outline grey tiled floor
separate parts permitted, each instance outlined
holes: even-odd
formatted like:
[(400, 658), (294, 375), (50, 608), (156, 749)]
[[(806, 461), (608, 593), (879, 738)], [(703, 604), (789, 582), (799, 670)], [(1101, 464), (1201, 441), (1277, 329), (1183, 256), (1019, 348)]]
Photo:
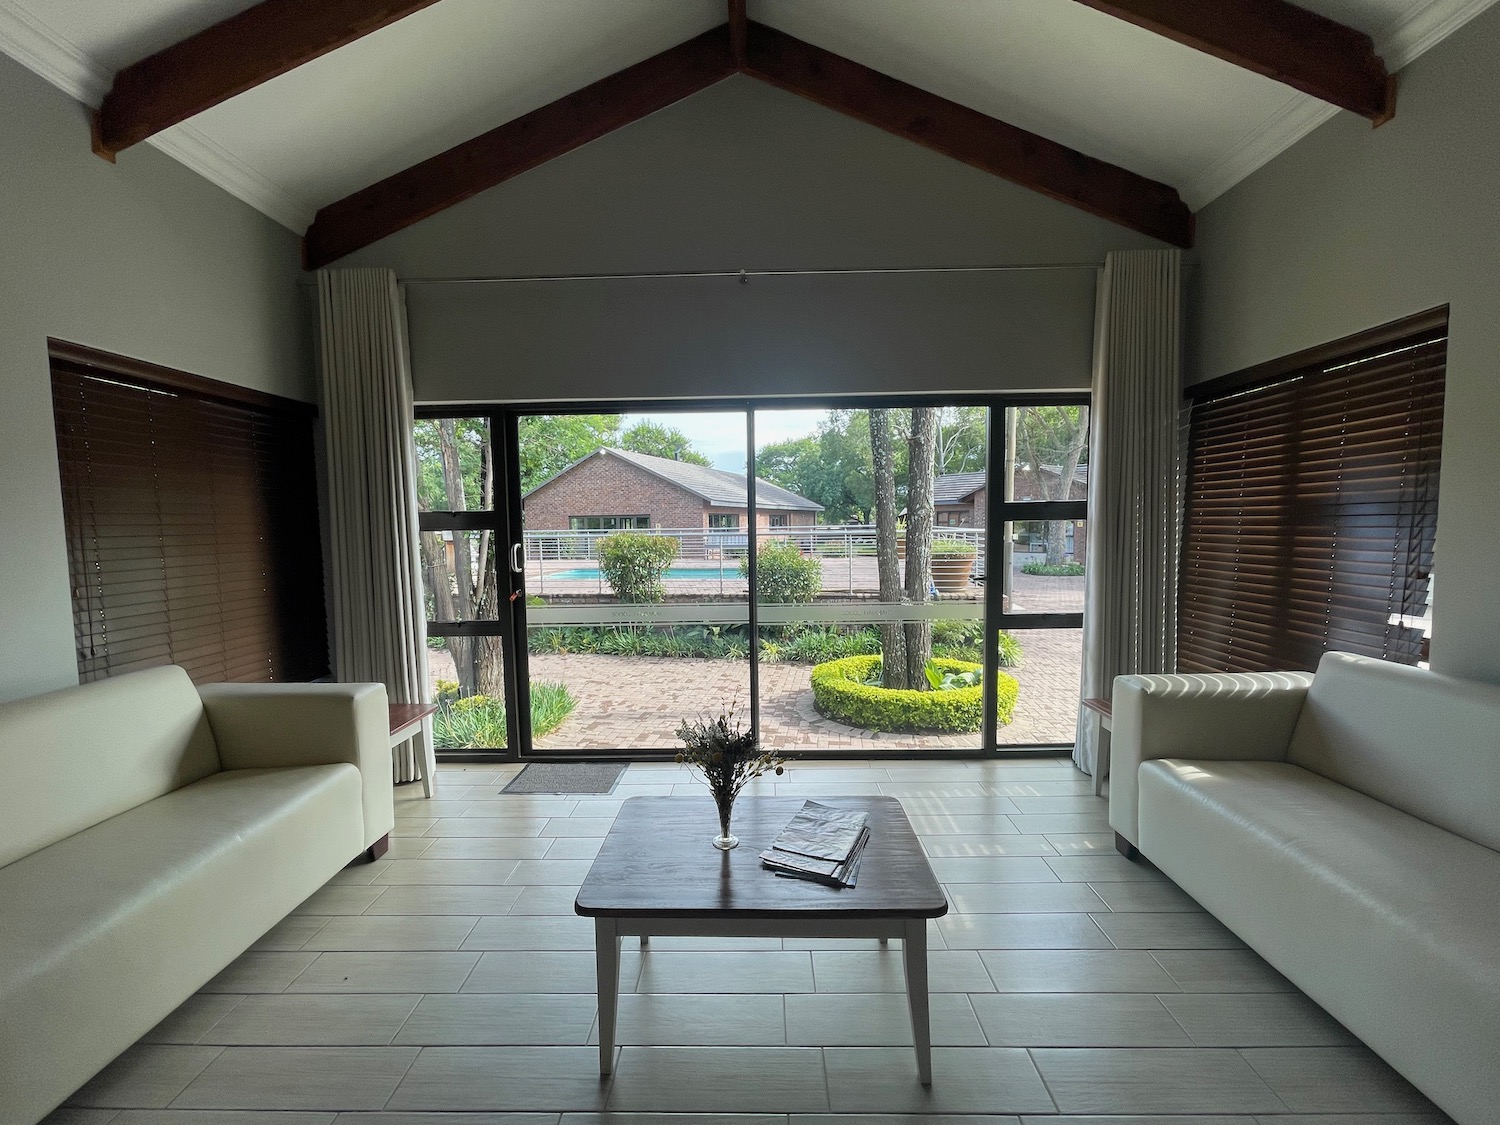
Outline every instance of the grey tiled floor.
[(57, 1111), (55, 1125), (377, 1125), (813, 1125), (817, 1122), (1019, 1125), (1088, 1120), (1098, 1125), (1440, 1125), (1448, 1119), (1155, 870), (1115, 855), (1102, 802), (1065, 760), (804, 763), (763, 791), (802, 795), (879, 791), (902, 798), (950, 898), (952, 913), (929, 927), (935, 1083), (926, 1091), (916, 1082), (898, 942), (657, 938), (645, 952), (626, 942), (615, 1077), (599, 1079), (591, 924), (572, 913), (576, 888), (625, 796), (702, 791), (678, 766), (634, 765), (609, 798), (500, 796), (515, 767), (445, 767), (436, 803), (412, 786), (399, 790), (397, 832), (389, 858), (342, 873)]

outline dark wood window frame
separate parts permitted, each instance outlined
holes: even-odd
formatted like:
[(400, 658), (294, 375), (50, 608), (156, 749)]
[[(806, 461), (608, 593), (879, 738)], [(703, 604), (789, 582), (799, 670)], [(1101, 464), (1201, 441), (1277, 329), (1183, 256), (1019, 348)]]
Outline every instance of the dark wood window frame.
[(329, 668), (314, 441), (315, 406), (57, 340), (49, 340), (55, 420), (80, 680), (84, 682), (153, 665), (179, 663), (197, 681), (299, 681), (327, 677)]
[(1432, 569), (1437, 517), (1447, 337), (1446, 306), (1191, 388), (1179, 597), (1178, 668), (1181, 672), (1313, 669), (1324, 650), (1348, 651), (1414, 664), (1425, 656), (1424, 634), (1400, 621), (1423, 615)]

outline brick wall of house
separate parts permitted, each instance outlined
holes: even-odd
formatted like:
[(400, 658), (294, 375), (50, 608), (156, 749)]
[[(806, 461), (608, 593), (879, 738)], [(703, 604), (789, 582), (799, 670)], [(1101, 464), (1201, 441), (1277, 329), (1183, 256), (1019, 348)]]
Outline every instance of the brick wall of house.
[(620, 458), (606, 454), (594, 456), (537, 489), (523, 501), (527, 531), (568, 530), (571, 516), (649, 516), (651, 528), (705, 528), (707, 507), (701, 499)]

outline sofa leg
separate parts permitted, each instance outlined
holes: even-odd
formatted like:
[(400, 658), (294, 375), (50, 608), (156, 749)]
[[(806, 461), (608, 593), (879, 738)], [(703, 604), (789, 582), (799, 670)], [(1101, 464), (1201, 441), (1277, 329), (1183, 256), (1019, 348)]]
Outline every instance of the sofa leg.
[(1131, 861), (1137, 861), (1140, 857), (1140, 853), (1137, 847), (1131, 843), (1118, 832), (1114, 832), (1114, 840), (1117, 851)]
[(388, 833), (376, 841), (363, 852), (358, 862), (367, 863), (376, 861), (388, 852), (390, 845), (390, 837)]

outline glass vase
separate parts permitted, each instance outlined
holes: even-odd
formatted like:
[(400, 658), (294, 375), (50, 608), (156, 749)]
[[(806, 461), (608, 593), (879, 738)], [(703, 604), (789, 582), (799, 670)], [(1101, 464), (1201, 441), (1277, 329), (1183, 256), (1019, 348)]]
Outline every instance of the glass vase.
[(733, 798), (726, 799), (715, 797), (718, 808), (720, 825), (720, 834), (712, 840), (714, 847), (722, 851), (728, 851), (738, 846), (740, 840), (730, 832)]

